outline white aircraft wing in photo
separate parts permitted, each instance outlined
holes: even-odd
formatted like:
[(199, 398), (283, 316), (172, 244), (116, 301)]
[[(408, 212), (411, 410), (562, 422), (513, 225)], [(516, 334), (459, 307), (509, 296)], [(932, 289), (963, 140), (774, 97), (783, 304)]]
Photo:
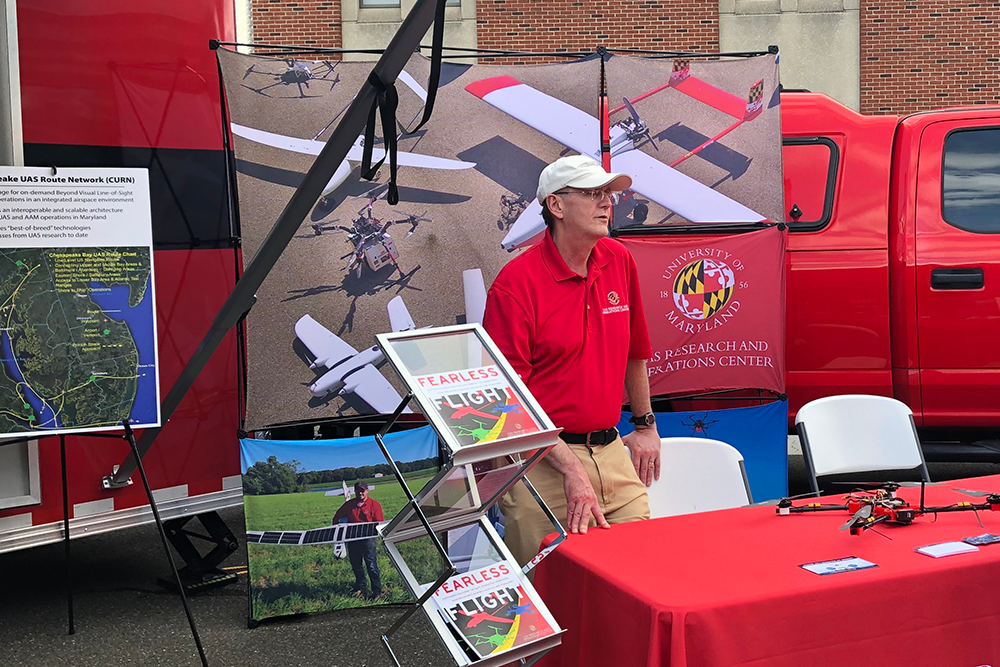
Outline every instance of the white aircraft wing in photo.
[[(297, 138), (248, 127), (231, 122), (233, 134), (257, 143), (280, 149), (315, 156), (319, 154), (327, 142), (318, 140)], [(399, 166), (404, 166), (450, 170), (460, 170), (474, 167), (475, 163), (402, 151), (397, 151), (397, 162)], [(363, 156), (363, 137), (359, 137), (348, 152), (346, 160), (360, 162)], [(373, 151), (373, 160), (378, 161), (384, 154), (384, 150), (376, 147)]]
[[(757, 222), (766, 218), (706, 185), (638, 150), (619, 127), (612, 127), (612, 171), (630, 174), (633, 178), (632, 190), (693, 222)], [(498, 76), (468, 84), (466, 90), (487, 102), (571, 149), (600, 161), (599, 144), (600, 125), (598, 119), (571, 105), (532, 88), (509, 76)], [(535, 243), (544, 230), (540, 204), (534, 200), (521, 214), (501, 243), (507, 250)]]
[(296, 323), (294, 328), (296, 335), (316, 358), (311, 368), (322, 366), (332, 368), (340, 363), (357, 355), (358, 351), (330, 331), (307, 314), (300, 318)]
[(613, 154), (611, 160), (612, 172), (628, 173), (633, 179), (632, 190), (652, 200), (692, 222), (759, 222), (767, 218), (695, 179), (640, 151), (629, 150), (618, 154)]
[[(401, 397), (379, 370), (369, 363), (350, 375), (345, 382), (345, 386), (341, 393), (351, 391), (380, 414), (390, 414), (394, 412), (401, 401)], [(410, 412), (409, 408), (405, 408), (404, 412)]]
[(394, 332), (409, 331), (417, 328), (401, 296), (396, 296), (388, 302), (387, 307), (391, 330)]
[(466, 86), (466, 90), (511, 116), (571, 149), (600, 161), (600, 125), (598, 119), (583, 111), (533, 88), (509, 76), (498, 76), (472, 83)]
[(463, 285), (465, 302), (466, 322), (470, 323), (482, 324), (484, 315), (487, 294), (481, 268), (463, 270)]

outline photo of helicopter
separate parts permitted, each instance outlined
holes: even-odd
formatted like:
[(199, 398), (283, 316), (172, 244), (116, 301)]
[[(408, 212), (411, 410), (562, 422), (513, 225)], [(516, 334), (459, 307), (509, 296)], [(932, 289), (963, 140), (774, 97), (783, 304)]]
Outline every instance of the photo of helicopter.
[(345, 269), (356, 272), (356, 276), (360, 278), (365, 264), (373, 271), (377, 271), (390, 263), (403, 274), (398, 263), (399, 253), (394, 241), (387, 231), (392, 225), (410, 225), (405, 237), (412, 235), (420, 223), (431, 221), (423, 215), (410, 214), (400, 219), (384, 221), (376, 217), (373, 211), (373, 206), (379, 196), (369, 198), (367, 204), (358, 211), (358, 216), (353, 219), (351, 227), (316, 223), (311, 225), (317, 237), (326, 231), (342, 231), (346, 233), (348, 242), (353, 246), (352, 251), (342, 256), (341, 259), (351, 258)]
[[(292, 59), (285, 59), (286, 69), (278, 72), (272, 72), (259, 69), (256, 63), (252, 64), (244, 73), (242, 86), (259, 94), (269, 97), (273, 96), (268, 91), (277, 86), (287, 86), (296, 85), (298, 89), (298, 96), (284, 96), (282, 97), (302, 99), (310, 97), (319, 97), (319, 95), (307, 95), (303, 87), (309, 89), (309, 81), (330, 83), (330, 91), (340, 80), (339, 74), (334, 73), (338, 63), (332, 63), (328, 61), (312, 62), (305, 62)], [(245, 81), (252, 76), (256, 79), (264, 77), (271, 79), (271, 83), (258, 87), (251, 86)], [(334, 79), (329, 78), (331, 74), (335, 74)]]

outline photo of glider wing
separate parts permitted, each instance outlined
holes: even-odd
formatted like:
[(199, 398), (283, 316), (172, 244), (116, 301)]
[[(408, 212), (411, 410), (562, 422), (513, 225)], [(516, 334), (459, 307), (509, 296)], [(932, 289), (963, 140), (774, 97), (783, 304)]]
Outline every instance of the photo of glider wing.
[[(319, 155), (326, 142), (317, 138), (328, 129), (328, 125), (311, 139), (296, 138), (253, 128), (231, 122), (231, 130), (235, 135), (254, 142), (280, 149), (313, 156)], [(475, 167), (475, 163), (401, 151), (397, 151), (397, 165), (402, 166), (447, 170), (460, 170)], [(345, 159), (337, 168), (334, 174), (324, 189), (319, 200), (321, 206), (332, 193), (348, 178), (352, 171), (351, 162), (359, 162), (363, 161), (364, 143), (364, 136), (360, 135), (349, 150)], [(422, 99), (426, 102), (426, 91), (405, 71), (400, 74), (399, 79), (408, 85)], [(384, 149), (373, 146), (372, 155), (373, 164), (384, 158)]]
[[(669, 82), (632, 100), (623, 99), (623, 104), (610, 111), (609, 116), (627, 109), (629, 116), (610, 127), (611, 171), (629, 174), (633, 180), (632, 190), (693, 222), (755, 222), (767, 219), (763, 216), (695, 179), (678, 171), (675, 166), (741, 124), (756, 117), (762, 110), (763, 81), (759, 81), (751, 87), (748, 99), (744, 100), (690, 76), (688, 66), (682, 61), (677, 61)], [(601, 162), (599, 119), (581, 110), (531, 87), (509, 76), (498, 76), (474, 82), (465, 87), (468, 92), (573, 150)], [(650, 138), (648, 128), (635, 111), (634, 103), (670, 87), (731, 115), (738, 115), (737, 123), (669, 165), (635, 149)], [(544, 231), (540, 204), (534, 199), (523, 211), (501, 244), (507, 250), (534, 244)]]
[(341, 543), (378, 537), (378, 527), (386, 523), (371, 522), (367, 523), (344, 523), (308, 530), (284, 531), (247, 531), (247, 543), (257, 544), (306, 545)]

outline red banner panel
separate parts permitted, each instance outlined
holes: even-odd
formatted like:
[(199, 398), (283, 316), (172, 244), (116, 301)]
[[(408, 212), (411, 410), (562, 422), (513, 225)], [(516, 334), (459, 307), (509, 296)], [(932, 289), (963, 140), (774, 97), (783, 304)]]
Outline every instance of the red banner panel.
[(654, 354), (648, 363), (651, 392), (655, 395), (691, 393), (706, 390), (755, 388), (784, 392), (784, 267), (785, 233), (774, 226), (759, 231), (722, 237), (665, 237), (620, 240), (637, 260), (641, 291)]

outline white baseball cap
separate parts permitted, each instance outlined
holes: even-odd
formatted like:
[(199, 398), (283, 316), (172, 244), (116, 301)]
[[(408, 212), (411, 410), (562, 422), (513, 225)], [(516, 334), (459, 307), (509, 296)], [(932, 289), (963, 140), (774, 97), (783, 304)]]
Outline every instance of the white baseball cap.
[(608, 173), (595, 161), (587, 156), (577, 155), (561, 158), (550, 164), (541, 172), (536, 195), (539, 203), (544, 205), (547, 196), (565, 187), (581, 189), (598, 189), (609, 185), (611, 190), (618, 192), (631, 188), (632, 180), (628, 174)]

